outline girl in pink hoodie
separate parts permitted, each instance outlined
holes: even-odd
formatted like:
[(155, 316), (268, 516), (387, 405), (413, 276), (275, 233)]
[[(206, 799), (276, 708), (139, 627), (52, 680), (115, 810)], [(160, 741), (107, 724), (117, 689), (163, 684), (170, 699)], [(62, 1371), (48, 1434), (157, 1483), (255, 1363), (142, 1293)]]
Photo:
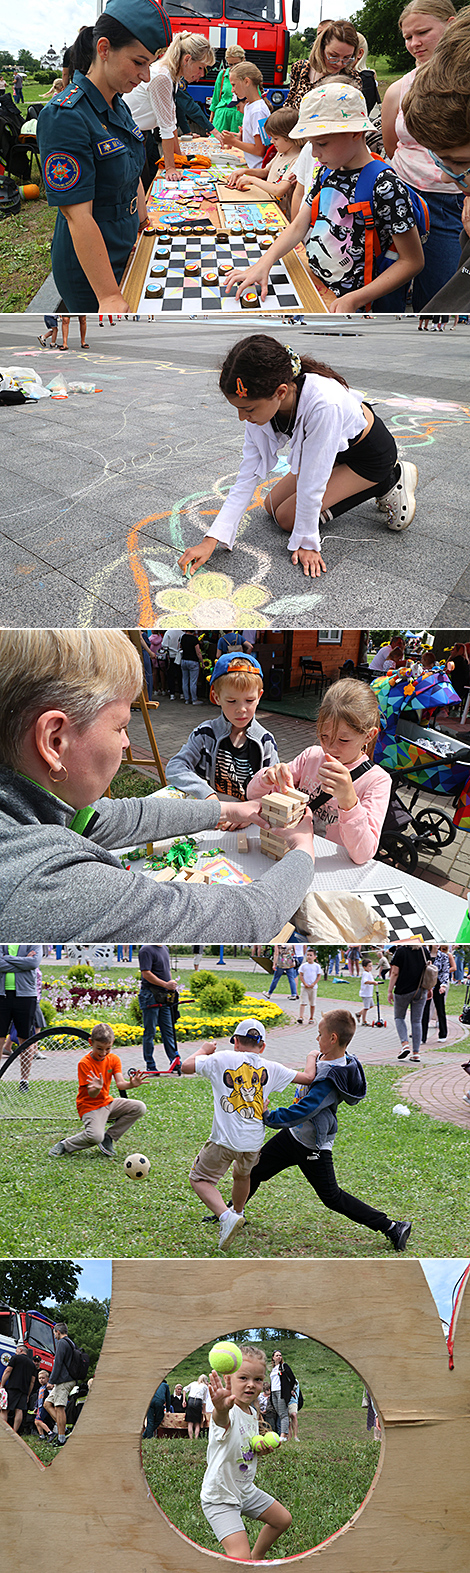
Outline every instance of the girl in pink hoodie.
[(282, 791), (284, 786), (294, 786), (308, 792), (316, 831), (330, 840), (343, 845), (354, 863), (363, 864), (375, 856), (390, 796), (391, 780), (385, 769), (372, 763), (375, 740), (379, 729), (379, 710), (376, 698), (367, 684), (351, 679), (341, 679), (328, 689), (322, 702), (317, 721), (318, 745), (305, 750), (289, 763), (273, 766), (257, 773), (248, 785), (247, 798), (256, 797), (270, 791)]

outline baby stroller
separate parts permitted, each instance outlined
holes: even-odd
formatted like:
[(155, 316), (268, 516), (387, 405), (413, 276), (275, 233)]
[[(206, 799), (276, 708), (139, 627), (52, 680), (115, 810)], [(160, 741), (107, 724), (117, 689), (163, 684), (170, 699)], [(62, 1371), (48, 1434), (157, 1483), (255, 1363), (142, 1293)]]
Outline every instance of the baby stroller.
[(391, 795), (375, 858), (414, 875), (417, 866), (420, 852), (433, 853), (455, 840), (456, 830), (451, 818), (443, 809), (426, 806), (414, 815), (413, 811), (419, 796), (419, 785), (415, 791), (408, 806), (399, 795), (399, 788), (407, 784), (407, 776), (402, 772), (393, 772)]
[[(388, 770), (394, 781), (412, 782), (417, 789), (408, 808), (411, 815), (421, 788), (439, 795), (450, 795), (454, 811), (453, 826), (470, 830), (470, 750), (469, 745), (427, 723), (441, 707), (460, 703), (447, 675), (439, 669), (415, 678), (407, 670), (374, 681), (371, 686), (377, 697), (380, 709), (381, 728), (374, 751), (374, 761)], [(436, 845), (443, 846), (454, 838), (444, 831), (452, 822), (444, 812), (429, 806), (416, 815), (418, 835), (431, 833)]]

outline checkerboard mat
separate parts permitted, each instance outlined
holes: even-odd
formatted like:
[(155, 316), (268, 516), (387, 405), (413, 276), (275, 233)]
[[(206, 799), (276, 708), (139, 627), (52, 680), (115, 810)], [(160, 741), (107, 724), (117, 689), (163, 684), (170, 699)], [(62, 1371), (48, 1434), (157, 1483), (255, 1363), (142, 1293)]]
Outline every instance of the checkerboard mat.
[(399, 887), (391, 892), (383, 891), (361, 892), (378, 917), (382, 917), (389, 923), (389, 940), (400, 942), (418, 935), (426, 942), (435, 940), (435, 936), (429, 927), (429, 923), (415, 901), (404, 888)]
[[(193, 235), (186, 233), (171, 237), (170, 256), (166, 259), (154, 256), (149, 266), (138, 309), (140, 314), (175, 313), (194, 315), (216, 312), (242, 312), (245, 308), (235, 299), (236, 287), (226, 296), (224, 278), (219, 278), (212, 286), (203, 281), (202, 272), (217, 269), (222, 262), (230, 263), (233, 268), (246, 269), (258, 260), (262, 252), (257, 242), (246, 242), (244, 238), (232, 236), (226, 241), (218, 240), (213, 230), (206, 235)], [(266, 300), (250, 309), (264, 311), (302, 311), (302, 304), (281, 258), (273, 267), (270, 276)], [(154, 297), (146, 297), (147, 285), (152, 283), (151, 269), (155, 262), (166, 263), (166, 275), (160, 280), (154, 281), (163, 285), (163, 295)], [(185, 275), (185, 263), (198, 262), (201, 271), (193, 277)]]

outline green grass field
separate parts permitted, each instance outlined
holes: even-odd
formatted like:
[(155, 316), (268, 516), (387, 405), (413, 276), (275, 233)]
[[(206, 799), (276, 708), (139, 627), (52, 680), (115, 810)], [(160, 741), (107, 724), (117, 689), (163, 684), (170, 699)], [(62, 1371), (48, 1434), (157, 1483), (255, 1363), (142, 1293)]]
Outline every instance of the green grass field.
[[(204, 1210), (187, 1181), (192, 1160), (210, 1131), (213, 1101), (209, 1086), (189, 1078), (171, 1078), (144, 1086), (147, 1114), (120, 1152), (141, 1150), (151, 1159), (151, 1173), (145, 1182), (129, 1181), (120, 1162), (109, 1162), (94, 1148), (74, 1158), (48, 1159), (48, 1150), (60, 1137), (77, 1128), (72, 1084), (46, 1084), (50, 1118), (25, 1118), (18, 1103), (18, 1118), (2, 1123), (4, 1136), (0, 1157), (0, 1204), (4, 1256), (217, 1256), (217, 1227), (203, 1222)], [(399, 1067), (369, 1069), (367, 1098), (357, 1110), (342, 1106), (334, 1161), (341, 1186), (387, 1210), (392, 1218), (411, 1218), (413, 1227), (408, 1253), (419, 1257), (465, 1255), (469, 1238), (468, 1137), (466, 1130), (434, 1121), (413, 1106), (406, 1122), (393, 1115)], [(228, 1250), (231, 1256), (382, 1256), (390, 1252), (385, 1239), (324, 1209), (297, 1170), (289, 1170), (261, 1189), (246, 1210), (249, 1225)], [(286, 1101), (286, 1094), (272, 1098), (272, 1106)], [(221, 1188), (229, 1199), (229, 1180)]]
[[(288, 1533), (273, 1547), (270, 1559), (303, 1553), (340, 1528), (360, 1506), (373, 1480), (379, 1458), (379, 1445), (366, 1430), (366, 1414), (361, 1405), (363, 1386), (360, 1376), (335, 1353), (313, 1340), (265, 1328), (257, 1330), (257, 1340), (266, 1351), (268, 1372), (272, 1351), (279, 1346), (299, 1380), (305, 1403), (299, 1414), (299, 1444), (290, 1442), (272, 1456), (260, 1459), (256, 1482), (290, 1509), (294, 1521)], [(201, 1510), (199, 1494), (206, 1461), (206, 1438), (191, 1443), (187, 1437), (143, 1441), (142, 1448), (143, 1466), (148, 1484), (158, 1504), (180, 1530), (208, 1550), (218, 1550), (218, 1544)], [(186, 1384), (209, 1368), (209, 1343), (194, 1351), (167, 1376), (171, 1392), (176, 1381)], [(50, 1465), (56, 1450), (34, 1439), (25, 1438), (43, 1462)], [(251, 1545), (255, 1541), (258, 1526), (247, 1524)], [(242, 1329), (229, 1330), (241, 1342)]]

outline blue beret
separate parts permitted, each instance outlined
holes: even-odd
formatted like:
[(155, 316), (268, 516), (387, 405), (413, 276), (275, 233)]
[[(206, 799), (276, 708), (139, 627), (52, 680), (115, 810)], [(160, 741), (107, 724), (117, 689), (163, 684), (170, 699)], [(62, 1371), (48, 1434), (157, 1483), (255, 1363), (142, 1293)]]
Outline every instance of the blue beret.
[(172, 30), (170, 21), (158, 0), (109, 0), (104, 11), (113, 17), (129, 30), (150, 53), (156, 54), (159, 50), (168, 46), (172, 38)]

